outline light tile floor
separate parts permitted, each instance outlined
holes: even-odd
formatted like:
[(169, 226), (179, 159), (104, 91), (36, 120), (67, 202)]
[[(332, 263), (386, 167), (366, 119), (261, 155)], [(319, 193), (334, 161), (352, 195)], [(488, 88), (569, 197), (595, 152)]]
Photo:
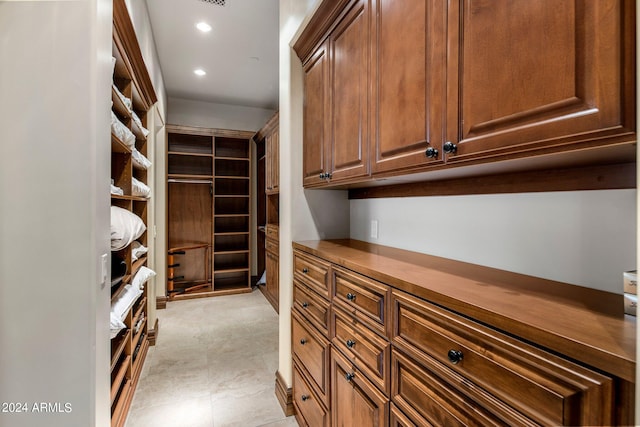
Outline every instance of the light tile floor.
[(275, 375), (278, 365), (278, 316), (259, 290), (254, 289), (253, 293), (169, 302), (166, 309), (157, 311), (159, 322), (159, 335), (155, 346), (149, 349), (125, 427), (278, 427), (297, 426), (295, 418), (285, 416), (275, 396)]

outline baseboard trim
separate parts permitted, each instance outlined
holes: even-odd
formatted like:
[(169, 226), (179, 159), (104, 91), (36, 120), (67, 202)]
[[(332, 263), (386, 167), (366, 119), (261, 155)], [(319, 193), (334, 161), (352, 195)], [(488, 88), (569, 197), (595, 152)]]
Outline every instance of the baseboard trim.
[(148, 337), (149, 345), (151, 346), (155, 346), (157, 338), (159, 331), (159, 321), (157, 317), (154, 326), (154, 328), (148, 331)]
[(279, 371), (277, 371), (276, 374), (275, 389), (275, 393), (278, 400), (286, 416), (290, 416), (295, 414), (295, 409), (293, 403), (293, 399), (292, 388), (286, 386), (286, 384)]
[(168, 298), (169, 297), (163, 296), (157, 296), (156, 299), (156, 309), (166, 309)]

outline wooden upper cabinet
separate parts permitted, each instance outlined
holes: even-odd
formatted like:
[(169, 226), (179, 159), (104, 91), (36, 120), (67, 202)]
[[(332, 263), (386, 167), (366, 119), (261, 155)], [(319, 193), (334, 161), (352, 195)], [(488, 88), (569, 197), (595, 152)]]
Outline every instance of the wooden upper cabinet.
[(327, 132), (329, 116), (328, 108), (329, 104), (329, 75), (328, 52), (325, 44), (316, 50), (311, 58), (304, 66), (304, 72), (303, 153), (303, 186), (315, 185), (324, 182), (324, 178), (319, 178), (328, 168), (327, 158), (328, 154), (327, 149), (329, 136)]
[(334, 182), (369, 175), (368, 151), (369, 143), (368, 131), (369, 105), (368, 98), (369, 64), (369, 12), (368, 0), (361, 0), (356, 2), (330, 36), (331, 108), (330, 123), (331, 127), (330, 166), (329, 175), (326, 179)]
[(368, 176), (369, 172), (369, 56), (370, 9), (368, 5), (369, 0), (355, 1), (322, 45), (316, 49), (304, 67), (305, 75), (304, 90), (305, 94), (304, 107), (304, 158), (303, 173), (305, 186), (315, 186), (355, 179)]
[[(372, 64), (372, 125), (371, 163), (372, 173), (411, 168), (429, 163), (442, 163), (441, 147), (444, 137), (446, 42), (446, 3), (441, 1), (409, 0), (398, 1), (390, 0), (375, 0), (372, 46), (373, 57)], [(425, 156), (428, 147), (438, 150), (438, 154), (431, 159)]]
[(447, 157), (446, 162), (460, 162), (486, 157), (517, 157), (600, 146), (635, 140), (634, 61), (634, 4), (629, 0), (569, 1), (545, 0), (528, 1), (492, 0), (450, 1), (449, 22), (460, 26), (450, 25), (449, 39), (447, 140), (457, 145), (456, 153)]

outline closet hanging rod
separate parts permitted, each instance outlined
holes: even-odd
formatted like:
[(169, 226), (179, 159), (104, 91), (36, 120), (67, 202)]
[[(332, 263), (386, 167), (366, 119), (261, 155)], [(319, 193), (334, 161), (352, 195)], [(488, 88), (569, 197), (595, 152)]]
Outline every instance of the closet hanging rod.
[(178, 183), (199, 184), (212, 184), (213, 182), (212, 180), (208, 180), (188, 179), (176, 179), (172, 178), (167, 180), (170, 183)]

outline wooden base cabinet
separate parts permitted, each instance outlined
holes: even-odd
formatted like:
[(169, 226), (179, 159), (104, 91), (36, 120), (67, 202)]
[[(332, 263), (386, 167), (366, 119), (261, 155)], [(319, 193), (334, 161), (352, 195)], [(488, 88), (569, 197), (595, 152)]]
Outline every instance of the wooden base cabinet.
[[(292, 315), (292, 344), (295, 369), (294, 394), (303, 425), (326, 425), (329, 416), (333, 426), (550, 426), (631, 425), (634, 419), (635, 320), (624, 315), (621, 295), (603, 292), (352, 240), (294, 242), (294, 301)], [(535, 318), (524, 312), (530, 323), (521, 324), (522, 304), (530, 297), (537, 302)], [(614, 302), (620, 303), (617, 311), (610, 308)], [(572, 314), (557, 318), (558, 311)]]

